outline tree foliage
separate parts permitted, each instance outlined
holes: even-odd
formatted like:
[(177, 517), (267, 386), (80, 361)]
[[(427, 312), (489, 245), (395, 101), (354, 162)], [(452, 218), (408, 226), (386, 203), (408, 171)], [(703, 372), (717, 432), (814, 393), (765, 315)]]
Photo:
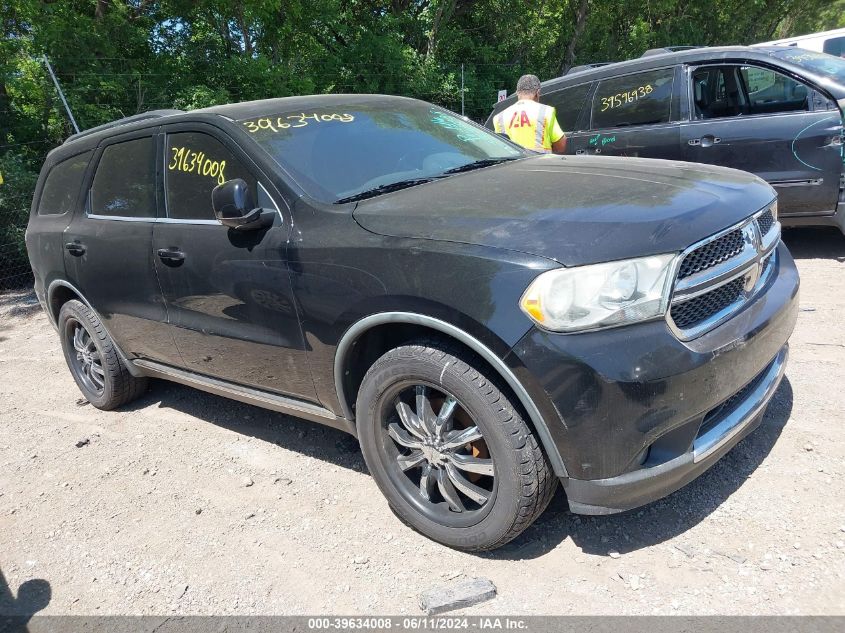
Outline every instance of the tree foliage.
[(191, 109), (219, 103), (299, 94), (337, 92), (374, 92), (411, 95), (460, 110), (461, 73), (464, 69), (466, 114), (482, 119), (490, 109), (498, 88), (512, 90), (517, 76), (529, 71), (548, 79), (579, 63), (627, 59), (659, 45), (713, 45), (747, 43), (845, 25), (845, 0), (614, 0), (193, 0), (0, 0), (0, 168), (6, 184), (0, 186), (0, 278), (10, 257), (4, 245), (19, 241), (34, 177), (47, 151), (73, 132), (40, 58), (46, 54), (53, 65), (80, 126), (85, 128), (145, 110), (169, 107)]

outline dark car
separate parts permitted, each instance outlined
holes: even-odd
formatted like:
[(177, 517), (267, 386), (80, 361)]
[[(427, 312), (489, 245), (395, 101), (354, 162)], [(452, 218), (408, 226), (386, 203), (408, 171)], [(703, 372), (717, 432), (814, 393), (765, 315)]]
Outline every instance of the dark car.
[[(556, 107), (559, 122), (569, 137), (567, 153), (671, 159), (725, 166), (753, 172), (778, 190), (780, 219), (784, 226), (809, 225), (834, 225), (845, 233), (845, 180), (842, 113), (845, 108), (845, 59), (791, 47), (726, 47), (683, 50), (654, 50), (635, 60), (575, 71), (543, 83), (541, 101)], [(492, 116), (514, 103), (515, 96), (498, 104), (486, 124), (492, 128)]]
[(81, 133), (50, 153), (39, 180), (26, 236), (38, 297), (59, 333), (67, 362), (84, 397), (103, 410), (120, 406), (143, 392), (146, 377), (163, 378), (344, 430), (358, 437), (369, 470), (399, 517), (434, 540), (462, 549), (493, 549), (518, 535), (543, 511), (561, 480), (573, 511), (590, 514), (620, 512), (665, 496), (701, 474), (757, 425), (783, 374), (797, 309), (798, 273), (780, 237), (774, 190), (760, 179), (738, 171), (671, 162), (535, 155), (445, 110), (416, 100), (379, 96), (318, 96), (259, 101), (190, 112), (154, 112)]

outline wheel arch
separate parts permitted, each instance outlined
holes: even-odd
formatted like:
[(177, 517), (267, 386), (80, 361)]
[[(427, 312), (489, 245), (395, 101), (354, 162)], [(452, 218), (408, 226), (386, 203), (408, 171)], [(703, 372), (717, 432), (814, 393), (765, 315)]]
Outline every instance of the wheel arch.
[(74, 285), (64, 279), (56, 279), (50, 283), (46, 293), (46, 302), (48, 317), (58, 330), (58, 317), (62, 306), (68, 301), (76, 299), (80, 301), (96, 314), (111, 341), (118, 355), (131, 375), (137, 378), (145, 376), (142, 370), (130, 362), (108, 329), (102, 317), (96, 309)]
[(529, 418), (528, 422), (535, 431), (547, 455), (557, 477), (567, 477), (567, 471), (543, 416), (525, 388), (505, 362), (493, 351), (476, 337), (455, 325), (434, 317), (410, 312), (382, 312), (362, 318), (348, 328), (337, 345), (334, 363), (335, 388), (343, 415), (350, 420), (354, 420), (353, 404), (360, 382), (351, 385), (348, 379), (355, 348), (369, 334), (392, 325), (398, 333), (398, 340), (407, 340), (429, 332), (456, 341), (477, 355), (500, 377), (513, 393)]
[(64, 280), (58, 279), (50, 283), (47, 292), (47, 300), (48, 316), (55, 327), (58, 323), (58, 316), (62, 306), (68, 301), (75, 299), (80, 301), (93, 310), (94, 309), (78, 289), (68, 282)]

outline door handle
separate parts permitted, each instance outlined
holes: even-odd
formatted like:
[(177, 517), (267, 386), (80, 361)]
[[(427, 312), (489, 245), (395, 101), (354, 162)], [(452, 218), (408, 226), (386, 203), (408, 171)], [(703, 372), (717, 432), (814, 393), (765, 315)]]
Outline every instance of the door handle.
[(711, 135), (705, 135), (704, 137), (698, 138), (688, 140), (688, 145), (693, 146), (709, 147), (715, 144), (721, 143), (722, 139)]
[(72, 255), (77, 257), (81, 256), (85, 253), (86, 249), (84, 245), (79, 242), (70, 242), (65, 244), (65, 249)]
[(166, 248), (158, 249), (157, 253), (160, 259), (166, 262), (182, 262), (185, 258), (185, 254), (179, 250), (175, 247), (170, 248)]
[(576, 155), (582, 155), (586, 154), (586, 150), (582, 149), (577, 149), (575, 152)]

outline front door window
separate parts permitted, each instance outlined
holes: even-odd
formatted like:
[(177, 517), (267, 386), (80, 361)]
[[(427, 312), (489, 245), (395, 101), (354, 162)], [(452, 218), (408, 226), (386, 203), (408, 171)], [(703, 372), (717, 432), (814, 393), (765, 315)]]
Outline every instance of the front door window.
[(691, 77), (693, 96), (693, 118), (701, 120), (732, 117), (807, 111), (811, 109), (811, 90), (805, 85), (785, 75), (769, 69), (753, 66), (726, 65), (701, 67), (694, 70)]

